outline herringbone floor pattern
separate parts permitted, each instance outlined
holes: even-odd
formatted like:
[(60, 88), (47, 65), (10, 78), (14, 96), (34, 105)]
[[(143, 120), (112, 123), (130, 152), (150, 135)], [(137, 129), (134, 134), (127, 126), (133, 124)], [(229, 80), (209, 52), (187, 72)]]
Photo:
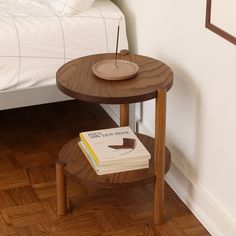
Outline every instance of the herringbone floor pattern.
[(167, 184), (166, 187), (165, 210), (166, 223), (159, 227), (152, 226), (152, 210), (153, 206), (152, 191), (152, 185), (131, 189), (126, 189), (119, 191), (90, 189), (68, 180), (68, 192), (70, 207), (70, 213), (64, 217), (59, 218), (56, 214), (56, 200), (54, 163), (57, 158), (60, 148), (67, 142), (78, 135), (80, 131), (103, 128), (116, 126), (99, 106), (72, 101), (59, 103), (4, 111), (0, 111), (0, 236), (39, 236), (43, 235), (64, 236), (136, 236), (151, 235), (164, 236), (168, 235), (173, 236), (177, 235), (202, 236), (210, 235), (207, 232), (170, 188)]

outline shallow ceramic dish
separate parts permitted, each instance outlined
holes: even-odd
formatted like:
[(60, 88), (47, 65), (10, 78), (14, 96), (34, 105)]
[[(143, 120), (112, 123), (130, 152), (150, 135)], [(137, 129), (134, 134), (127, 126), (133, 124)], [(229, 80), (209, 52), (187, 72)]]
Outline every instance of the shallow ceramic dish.
[(94, 74), (98, 77), (105, 80), (114, 80), (112, 81), (119, 80), (124, 80), (132, 78), (137, 75), (137, 74), (139, 70), (139, 66), (135, 63), (129, 61), (123, 60), (117, 60), (116, 67), (115, 64), (115, 60), (113, 59), (109, 59), (111, 60), (104, 60), (100, 61), (93, 65), (92, 69)]

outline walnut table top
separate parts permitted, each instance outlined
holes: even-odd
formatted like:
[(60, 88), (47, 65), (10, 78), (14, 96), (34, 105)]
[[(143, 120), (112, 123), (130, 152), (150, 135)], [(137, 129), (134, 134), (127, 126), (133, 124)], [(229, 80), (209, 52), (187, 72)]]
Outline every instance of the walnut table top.
[(92, 71), (92, 66), (97, 62), (104, 59), (111, 59), (115, 57), (115, 54), (100, 54), (83, 57), (71, 61), (62, 66), (58, 71), (56, 76), (58, 88), (64, 93), (72, 97), (86, 102), (110, 104), (123, 104), (139, 102), (151, 99), (156, 98), (157, 88), (165, 88), (168, 90), (172, 87), (173, 81), (173, 72), (167, 65), (155, 59), (139, 55), (132, 55), (130, 54), (125, 56), (119, 55), (117, 59), (128, 60), (134, 62), (139, 65), (140, 69), (138, 75), (130, 79), (122, 81), (106, 81), (96, 77)]

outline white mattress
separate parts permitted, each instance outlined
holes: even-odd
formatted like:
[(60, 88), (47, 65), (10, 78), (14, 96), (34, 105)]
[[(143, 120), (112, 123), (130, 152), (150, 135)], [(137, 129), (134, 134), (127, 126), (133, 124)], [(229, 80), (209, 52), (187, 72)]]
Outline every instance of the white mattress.
[(23, 89), (31, 87), (50, 85), (55, 84), (55, 75), (58, 68), (66, 62), (72, 59), (91, 54), (106, 52), (114, 52), (115, 48), (117, 27), (122, 15), (120, 39), (120, 49), (124, 48), (128, 48), (127, 41), (124, 17), (120, 10), (109, 0), (96, 0), (94, 6), (85, 12), (72, 16), (61, 16), (57, 15), (46, 6), (29, 0), (0, 0), (0, 91)]

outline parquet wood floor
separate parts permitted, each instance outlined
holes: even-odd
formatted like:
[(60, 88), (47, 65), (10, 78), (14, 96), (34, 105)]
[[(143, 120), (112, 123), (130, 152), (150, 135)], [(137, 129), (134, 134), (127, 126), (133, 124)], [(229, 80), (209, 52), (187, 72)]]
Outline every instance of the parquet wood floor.
[(56, 200), (54, 163), (62, 146), (71, 139), (77, 137), (80, 131), (104, 128), (115, 127), (114, 123), (98, 105), (87, 104), (76, 101), (65, 102), (11, 110), (0, 111), (0, 236), (44, 236), (48, 235), (57, 236), (152, 236), (178, 236), (182, 235), (195, 236), (205, 236), (209, 234), (175, 194), (168, 185), (166, 185), (165, 206), (165, 213), (166, 223), (159, 227), (152, 225), (153, 191), (151, 185), (136, 188), (117, 191), (113, 190), (99, 190), (88, 188), (68, 180), (68, 190), (70, 213), (64, 217), (57, 217), (56, 212)]

